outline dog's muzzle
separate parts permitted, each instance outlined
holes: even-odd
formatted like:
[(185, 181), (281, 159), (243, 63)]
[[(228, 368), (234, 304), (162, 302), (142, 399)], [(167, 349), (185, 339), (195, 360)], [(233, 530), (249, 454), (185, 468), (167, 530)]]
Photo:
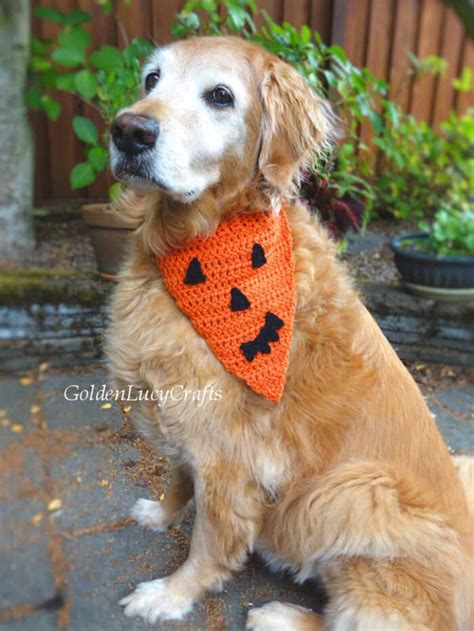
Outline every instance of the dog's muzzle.
[(112, 140), (117, 149), (127, 156), (135, 156), (154, 148), (159, 134), (159, 125), (157, 121), (150, 117), (128, 113), (123, 113), (116, 118), (111, 127), (111, 134)]

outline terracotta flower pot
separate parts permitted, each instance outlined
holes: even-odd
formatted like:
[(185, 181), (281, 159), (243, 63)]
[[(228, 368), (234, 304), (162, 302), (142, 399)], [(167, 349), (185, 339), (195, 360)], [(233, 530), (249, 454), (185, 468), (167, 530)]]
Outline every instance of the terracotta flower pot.
[(134, 229), (122, 219), (116, 213), (112, 211), (109, 204), (103, 203), (101, 204), (89, 204), (82, 206), (82, 215), (85, 223), (89, 226), (92, 246), (95, 254), (98, 270), (102, 277), (111, 280), (115, 279), (118, 272), (126, 250), (127, 243)]

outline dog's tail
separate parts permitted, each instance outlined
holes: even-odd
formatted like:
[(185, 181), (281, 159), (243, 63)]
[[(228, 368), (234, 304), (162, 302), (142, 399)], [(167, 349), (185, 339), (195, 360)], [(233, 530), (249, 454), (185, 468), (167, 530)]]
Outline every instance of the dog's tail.
[(466, 495), (467, 502), (470, 512), (474, 517), (474, 456), (457, 455), (452, 457), (453, 463), (456, 468)]

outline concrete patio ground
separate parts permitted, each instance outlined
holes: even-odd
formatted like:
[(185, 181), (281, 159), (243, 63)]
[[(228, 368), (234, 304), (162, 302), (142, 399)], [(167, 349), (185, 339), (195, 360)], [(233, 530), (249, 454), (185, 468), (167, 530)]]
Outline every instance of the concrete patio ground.
[[(130, 419), (129, 406), (85, 401), (69, 402), (64, 399), (64, 388), (72, 383), (82, 388), (107, 382), (106, 372), (97, 367), (77, 372), (53, 372), (43, 367), (31, 377), (0, 378), (0, 627), (1, 631), (137, 631), (148, 628), (142, 621), (126, 619), (117, 603), (139, 582), (169, 574), (186, 558), (193, 515), (188, 515), (180, 528), (161, 533), (146, 531), (132, 522), (128, 515), (133, 504), (140, 497), (159, 498), (166, 488), (167, 460), (154, 457), (150, 447), (135, 434)], [(324, 605), (324, 593), (320, 586), (309, 583), (299, 588), (287, 576), (270, 573), (256, 557), (251, 557), (244, 571), (227, 584), (222, 593), (208, 595), (184, 621), (164, 623), (155, 628), (198, 631), (243, 630), (248, 607), (276, 599), (302, 604), (317, 610)], [(469, 385), (455, 386), (430, 393), (428, 402), (440, 429), (453, 453), (474, 453), (474, 387)]]

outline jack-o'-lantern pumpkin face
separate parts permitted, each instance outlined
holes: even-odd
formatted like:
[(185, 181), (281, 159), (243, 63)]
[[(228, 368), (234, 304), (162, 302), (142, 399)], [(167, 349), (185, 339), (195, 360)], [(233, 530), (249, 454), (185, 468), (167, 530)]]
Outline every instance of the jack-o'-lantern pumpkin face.
[(285, 213), (275, 216), (270, 213), (260, 212), (255, 214), (240, 215), (222, 223), (215, 234), (208, 238), (197, 238), (185, 247), (159, 259), (157, 263), (169, 291), (185, 315), (189, 317), (195, 327), (227, 370), (244, 380), (252, 389), (273, 401), (279, 400), (283, 389), (291, 339), (294, 313), (294, 274), (290, 233)]

